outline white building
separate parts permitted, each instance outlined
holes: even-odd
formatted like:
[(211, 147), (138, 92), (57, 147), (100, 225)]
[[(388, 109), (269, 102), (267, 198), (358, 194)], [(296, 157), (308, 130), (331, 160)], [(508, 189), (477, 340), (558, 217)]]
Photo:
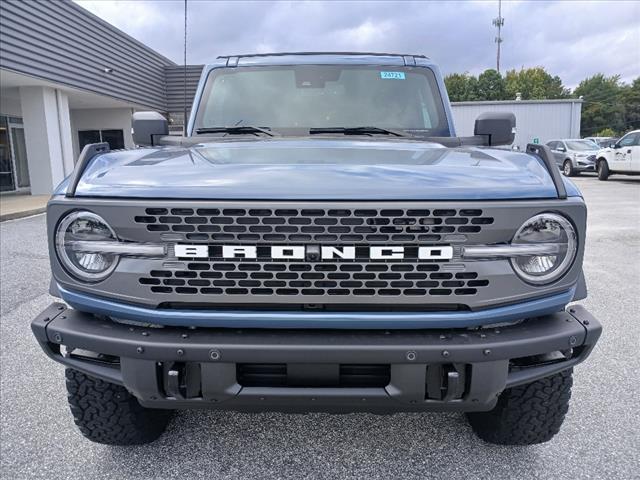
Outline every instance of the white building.
[[(0, 20), (0, 192), (47, 194), (73, 170), (75, 161), (84, 144), (107, 141), (112, 149), (133, 147), (131, 131), (131, 113), (136, 110), (151, 110), (182, 115), (183, 82), (183, 68), (69, 0), (57, 1), (42, 1), (2, 0)], [(189, 69), (188, 84), (189, 92), (192, 96), (202, 66), (195, 66)]]

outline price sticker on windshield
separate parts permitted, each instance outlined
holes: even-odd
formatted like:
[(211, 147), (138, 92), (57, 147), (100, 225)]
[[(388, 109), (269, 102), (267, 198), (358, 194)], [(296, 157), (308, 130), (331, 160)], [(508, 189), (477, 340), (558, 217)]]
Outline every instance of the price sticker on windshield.
[(387, 79), (404, 80), (405, 78), (405, 73), (403, 72), (396, 72), (384, 71), (380, 72), (381, 79)]

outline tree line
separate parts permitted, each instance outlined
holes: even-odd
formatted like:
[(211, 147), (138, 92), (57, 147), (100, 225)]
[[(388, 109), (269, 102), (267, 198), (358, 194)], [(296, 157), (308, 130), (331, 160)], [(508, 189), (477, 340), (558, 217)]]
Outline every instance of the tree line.
[(622, 83), (619, 75), (607, 76), (599, 73), (585, 79), (573, 90), (564, 86), (560, 77), (551, 75), (542, 67), (511, 69), (503, 76), (494, 69), (487, 69), (476, 77), (468, 73), (456, 73), (448, 75), (444, 79), (451, 102), (498, 100), (513, 100), (518, 97), (522, 100), (557, 99), (582, 97), (581, 136), (619, 136), (630, 130), (640, 129), (640, 76), (630, 84)]

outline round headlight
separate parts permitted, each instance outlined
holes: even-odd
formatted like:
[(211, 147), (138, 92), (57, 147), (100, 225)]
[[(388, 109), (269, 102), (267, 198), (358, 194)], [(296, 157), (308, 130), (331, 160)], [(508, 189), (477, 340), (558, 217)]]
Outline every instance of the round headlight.
[[(74, 276), (83, 281), (97, 281), (106, 278), (116, 267), (118, 259), (117, 255), (110, 253), (94, 253), (85, 247), (91, 242), (118, 241), (117, 237), (111, 227), (99, 216), (93, 213), (85, 211), (76, 211), (66, 216), (58, 225), (55, 239), (57, 255), (64, 267)], [(83, 248), (78, 248), (81, 244)]]
[(575, 231), (571, 223), (565, 218), (559, 215), (548, 213), (534, 216), (525, 222), (520, 228), (512, 240), (512, 244), (521, 244), (543, 245), (548, 244), (550, 253), (546, 254), (515, 257), (511, 259), (512, 266), (518, 275), (525, 281), (535, 284), (548, 284), (558, 279), (571, 267), (577, 251), (577, 239)]

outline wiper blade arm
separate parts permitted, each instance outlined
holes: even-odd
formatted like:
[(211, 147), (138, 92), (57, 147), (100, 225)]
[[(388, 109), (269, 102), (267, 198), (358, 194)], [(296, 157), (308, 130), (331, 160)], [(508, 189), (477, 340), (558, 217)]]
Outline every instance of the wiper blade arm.
[(274, 136), (274, 133), (267, 128), (247, 125), (239, 125), (235, 126), (206, 127), (196, 129), (196, 134), (219, 133), (239, 134), (262, 133), (269, 136)]
[(345, 135), (366, 135), (377, 134), (392, 135), (400, 137), (409, 137), (413, 135), (393, 129), (371, 126), (359, 126), (357, 127), (328, 127), (310, 128), (309, 133), (312, 134), (318, 134), (341, 133)]

